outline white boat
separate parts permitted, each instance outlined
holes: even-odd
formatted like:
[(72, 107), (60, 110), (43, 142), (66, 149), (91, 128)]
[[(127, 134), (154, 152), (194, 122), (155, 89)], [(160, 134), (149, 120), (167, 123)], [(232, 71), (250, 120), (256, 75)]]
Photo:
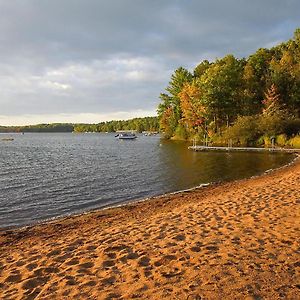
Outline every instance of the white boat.
[(149, 136), (156, 135), (159, 133), (156, 131), (144, 131), (141, 133), (145, 136)]
[(134, 133), (130, 132), (119, 132), (115, 137), (119, 139), (128, 140), (132, 140), (137, 138), (137, 137)]

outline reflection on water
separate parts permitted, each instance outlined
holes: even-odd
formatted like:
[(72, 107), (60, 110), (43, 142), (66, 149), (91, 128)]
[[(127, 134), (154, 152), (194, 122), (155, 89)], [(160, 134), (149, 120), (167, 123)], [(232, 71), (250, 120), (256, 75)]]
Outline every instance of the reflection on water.
[(187, 151), (187, 143), (167, 141), (161, 141), (163, 151), (160, 151), (160, 156), (162, 161), (165, 166), (165, 177), (171, 189), (177, 188), (182, 189), (195, 186), (204, 183), (224, 181), (248, 177), (261, 173), (266, 170), (278, 167), (280, 165), (284, 164), (290, 160), (291, 156), (284, 154), (276, 154), (267, 152), (263, 153), (248, 152), (199, 152)]
[(205, 183), (228, 180), (252, 176), (269, 169), (275, 168), (286, 163), (291, 159), (291, 155), (268, 153), (250, 153), (194, 152), (187, 150), (189, 144), (181, 142), (167, 141), (160, 140), (158, 136), (145, 137), (140, 135), (137, 140), (128, 141), (116, 140), (112, 134), (30, 134), (20, 135), (16, 134), (12, 142), (0, 142), (0, 227), (25, 225), (50, 218), (95, 209), (128, 201), (193, 187)]

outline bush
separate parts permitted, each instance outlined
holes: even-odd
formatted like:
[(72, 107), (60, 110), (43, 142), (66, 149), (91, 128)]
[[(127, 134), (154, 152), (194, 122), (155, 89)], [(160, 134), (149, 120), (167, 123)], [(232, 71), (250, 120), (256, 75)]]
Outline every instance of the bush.
[(298, 135), (292, 138), (288, 141), (288, 144), (294, 148), (299, 148), (300, 150), (300, 136)]
[(212, 136), (210, 140), (211, 144), (215, 146), (222, 146), (227, 145), (228, 141), (228, 139), (223, 136), (216, 134)]
[(276, 144), (280, 146), (285, 146), (287, 143), (287, 136), (284, 134), (280, 134), (282, 135), (278, 135), (276, 138)]
[(269, 136), (264, 135), (263, 137), (262, 135), (263, 145), (267, 147), (268, 147), (272, 145), (272, 144), (271, 140)]
[(283, 116), (279, 115), (260, 115), (258, 119), (257, 125), (258, 125), (264, 136), (268, 136), (269, 137), (277, 135), (284, 133), (285, 126), (285, 122)]
[(254, 144), (257, 139), (260, 135), (260, 130), (258, 125), (258, 121), (256, 116), (246, 116), (242, 117), (238, 117), (238, 118), (234, 125), (228, 128), (224, 133), (224, 137), (228, 140), (232, 140), (234, 144), (238, 144), (248, 146), (246, 145)]
[(180, 140), (184, 140), (188, 139), (188, 133), (184, 125), (179, 124), (176, 128), (175, 133), (173, 139)]
[(264, 138), (265, 140), (265, 136), (263, 136), (259, 137), (260, 138), (256, 141), (256, 145), (259, 146), (264, 146), (265, 142)]

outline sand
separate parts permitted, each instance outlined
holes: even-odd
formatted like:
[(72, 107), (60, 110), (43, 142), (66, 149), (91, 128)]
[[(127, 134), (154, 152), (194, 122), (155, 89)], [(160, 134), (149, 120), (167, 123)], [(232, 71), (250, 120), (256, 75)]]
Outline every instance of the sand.
[(299, 245), (300, 197), (300, 163), (298, 159), (294, 164), (256, 178), (215, 185), (191, 191), (162, 197), (124, 207), (63, 219), (50, 223), (12, 231), (0, 231), (0, 299), (257, 299), (300, 299), (300, 249)]

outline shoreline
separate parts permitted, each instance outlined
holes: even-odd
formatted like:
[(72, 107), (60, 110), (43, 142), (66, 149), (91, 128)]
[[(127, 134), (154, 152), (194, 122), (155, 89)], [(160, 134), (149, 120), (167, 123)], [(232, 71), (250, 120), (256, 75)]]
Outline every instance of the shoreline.
[(247, 179), (212, 184), (204, 187), (153, 197), (113, 208), (104, 209), (58, 219), (45, 223), (9, 230), (0, 231), (0, 297), (10, 299), (60, 299), (64, 298), (93, 299), (132, 299), (136, 298), (149, 299), (226, 299), (297, 299), (300, 295), (299, 269), (300, 265), (299, 225), (300, 157), (296, 156), (289, 164)]
[(86, 215), (95, 213), (99, 213), (103, 211), (116, 209), (121, 208), (128, 205), (137, 205), (140, 203), (146, 202), (161, 198), (179, 194), (183, 193), (196, 191), (211, 186), (247, 180), (260, 177), (270, 173), (290, 166), (297, 162), (298, 158), (300, 161), (300, 152), (293, 152), (288, 155), (294, 156), (289, 163), (285, 164), (274, 169), (269, 169), (258, 174), (253, 176), (240, 179), (219, 181), (206, 183), (201, 184), (197, 186), (181, 190), (174, 191), (143, 198), (133, 199), (124, 202), (120, 202), (114, 205), (107, 204), (107, 205), (102, 207), (78, 213), (71, 213), (67, 215), (54, 217), (38, 221), (31, 224), (25, 225), (17, 225), (9, 227), (0, 227), (0, 235), (7, 232), (14, 232), (20, 230), (24, 230), (29, 229), (33, 227), (40, 226), (44, 226), (52, 223), (59, 222), (63, 221), (65, 219), (74, 218)]

